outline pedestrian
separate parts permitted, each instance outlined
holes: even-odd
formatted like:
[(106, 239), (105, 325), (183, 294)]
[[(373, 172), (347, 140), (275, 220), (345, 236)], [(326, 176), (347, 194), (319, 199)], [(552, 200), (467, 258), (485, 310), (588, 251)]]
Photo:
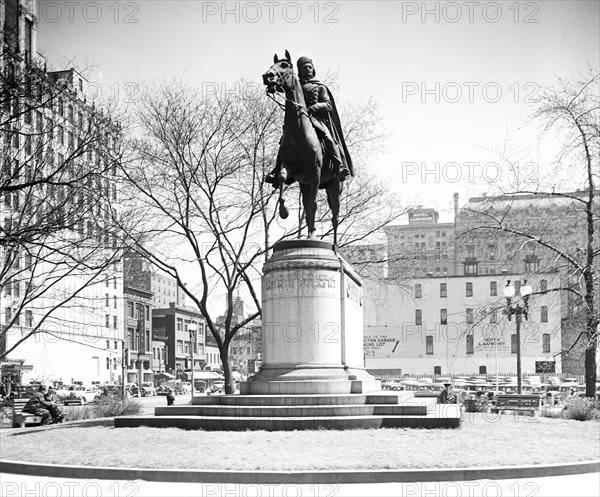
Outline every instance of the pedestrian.
[(168, 388), (166, 398), (168, 407), (174, 404), (175, 398), (173, 391), (171, 388)]

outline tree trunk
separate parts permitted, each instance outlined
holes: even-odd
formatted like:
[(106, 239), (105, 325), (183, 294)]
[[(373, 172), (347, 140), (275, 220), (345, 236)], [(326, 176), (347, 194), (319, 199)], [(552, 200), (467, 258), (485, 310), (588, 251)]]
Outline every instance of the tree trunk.
[(229, 343), (225, 341), (220, 349), (221, 360), (223, 365), (223, 369), (225, 386), (225, 394), (234, 394), (234, 383), (233, 379), (231, 366), (229, 358)]

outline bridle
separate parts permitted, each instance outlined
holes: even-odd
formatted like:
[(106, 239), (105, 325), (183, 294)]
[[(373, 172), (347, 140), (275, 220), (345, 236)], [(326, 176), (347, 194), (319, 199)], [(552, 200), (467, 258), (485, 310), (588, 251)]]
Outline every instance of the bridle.
[[(307, 107), (291, 100), (285, 96), (285, 92), (283, 92), (284, 97), (284, 101), (292, 104), (300, 114), (304, 114), (306, 117), (310, 118)], [(271, 99), (283, 110), (285, 110), (285, 105), (278, 101), (272, 94), (267, 91), (267, 97)], [(275, 69), (274, 71), (279, 81), (283, 81), (284, 78), (279, 70)], [(293, 69), (291, 73), (293, 78)], [(276, 85), (281, 87), (283, 85)], [(274, 65), (270, 68), (273, 69)]]

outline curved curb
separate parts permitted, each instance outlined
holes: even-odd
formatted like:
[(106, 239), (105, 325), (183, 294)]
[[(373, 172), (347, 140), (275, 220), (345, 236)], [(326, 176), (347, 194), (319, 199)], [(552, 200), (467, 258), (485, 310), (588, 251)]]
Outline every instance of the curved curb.
[(347, 471), (292, 471), (288, 472), (258, 471), (215, 471), (205, 470), (121, 468), (43, 464), (4, 460), (0, 460), (0, 472), (33, 476), (90, 479), (133, 480), (186, 483), (246, 483), (264, 484), (271, 483), (326, 484), (337, 483), (342, 484), (365, 483), (459, 481), (490, 479), (488, 480), (535, 478), (570, 475), (600, 472), (600, 461), (587, 461), (574, 463), (526, 466), (511, 466), (495, 468), (488, 467), (478, 468), (458, 468), (399, 470)]

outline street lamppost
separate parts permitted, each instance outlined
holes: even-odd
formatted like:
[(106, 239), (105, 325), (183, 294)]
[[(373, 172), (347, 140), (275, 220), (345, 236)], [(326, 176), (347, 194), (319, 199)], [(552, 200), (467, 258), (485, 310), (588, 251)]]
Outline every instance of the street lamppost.
[(529, 296), (533, 293), (531, 286), (527, 284), (527, 280), (524, 281), (520, 288), (518, 298), (514, 298), (517, 292), (509, 279), (503, 291), (507, 302), (507, 314), (509, 322), (513, 314), (515, 315), (516, 331), (517, 376), (517, 393), (522, 394), (521, 360), (520, 337), (520, 330), (523, 315), (527, 321), (528, 319)]
[(197, 326), (193, 323), (188, 325), (188, 329), (190, 341), (190, 351), (191, 373), (191, 398), (193, 401), (194, 391), (194, 347), (196, 336)]

